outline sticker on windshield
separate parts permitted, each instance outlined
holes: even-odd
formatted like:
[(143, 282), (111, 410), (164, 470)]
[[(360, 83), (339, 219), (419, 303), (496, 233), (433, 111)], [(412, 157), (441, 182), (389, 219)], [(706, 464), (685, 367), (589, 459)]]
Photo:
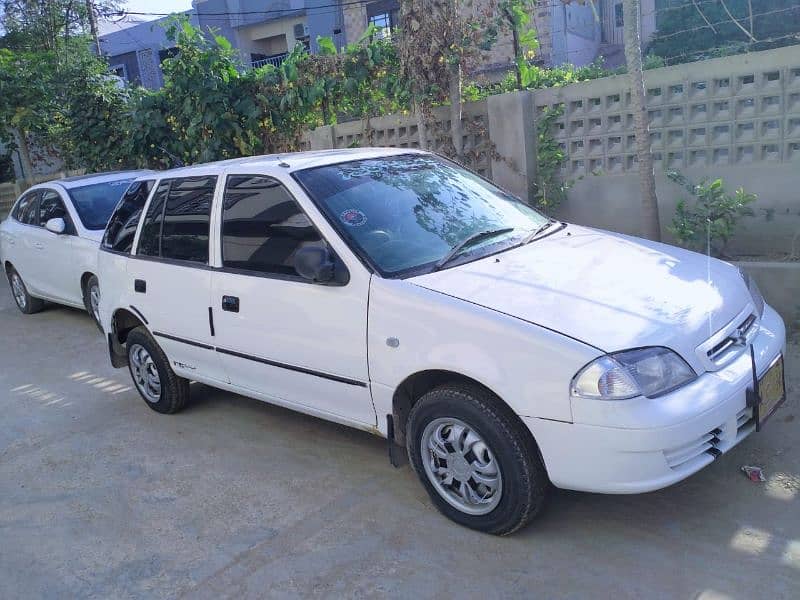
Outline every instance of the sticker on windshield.
[(340, 218), (341, 222), (350, 227), (360, 227), (367, 223), (367, 217), (362, 211), (355, 209), (347, 209), (340, 214)]

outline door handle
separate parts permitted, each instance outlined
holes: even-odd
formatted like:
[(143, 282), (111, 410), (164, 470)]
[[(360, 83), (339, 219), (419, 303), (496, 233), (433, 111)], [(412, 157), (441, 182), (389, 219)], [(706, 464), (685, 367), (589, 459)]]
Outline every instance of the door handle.
[(140, 293), (146, 293), (146, 280), (136, 279), (134, 282), (134, 288), (135, 292)]
[(44, 249), (44, 244), (43, 244), (39, 242), (34, 242), (33, 244), (34, 248), (41, 250)]
[(239, 313), (239, 298), (232, 296), (222, 296), (222, 311), (232, 312)]

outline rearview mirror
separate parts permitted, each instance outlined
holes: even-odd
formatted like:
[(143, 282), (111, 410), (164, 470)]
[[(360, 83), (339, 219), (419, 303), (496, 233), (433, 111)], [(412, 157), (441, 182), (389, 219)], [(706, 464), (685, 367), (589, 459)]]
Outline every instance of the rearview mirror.
[(349, 279), (349, 274), (343, 264), (335, 258), (331, 257), (330, 251), (326, 248), (308, 246), (299, 250), (294, 257), (295, 268), (302, 277), (317, 283), (330, 283), (342, 285), (346, 284)]
[(51, 232), (59, 235), (64, 233), (66, 229), (66, 224), (63, 218), (52, 218), (47, 221), (45, 225), (46, 229)]

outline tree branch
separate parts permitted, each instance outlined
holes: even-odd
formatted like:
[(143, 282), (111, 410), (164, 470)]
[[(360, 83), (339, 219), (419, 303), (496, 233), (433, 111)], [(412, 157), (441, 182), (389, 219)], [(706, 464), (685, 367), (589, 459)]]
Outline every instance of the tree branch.
[(736, 24), (751, 40), (753, 43), (758, 41), (753, 35), (753, 34), (740, 24), (738, 20), (734, 17), (728, 8), (724, 0), (720, 0), (720, 3), (727, 14), (730, 18), (732, 22)]
[(714, 33), (715, 35), (718, 33), (716, 29), (703, 12), (698, 4), (697, 0), (692, 0), (692, 2), (697, 11), (708, 26)]

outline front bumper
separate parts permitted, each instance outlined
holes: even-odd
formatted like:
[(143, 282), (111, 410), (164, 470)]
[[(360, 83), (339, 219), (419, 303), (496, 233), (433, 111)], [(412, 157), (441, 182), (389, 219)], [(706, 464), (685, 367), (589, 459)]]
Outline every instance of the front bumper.
[[(705, 373), (692, 383), (666, 396), (654, 399), (641, 399), (636, 411), (647, 408), (640, 403), (650, 403), (655, 421), (661, 423), (667, 414), (671, 423), (653, 428), (616, 427), (570, 423), (527, 417), (522, 417), (537, 441), (551, 480), (557, 487), (582, 491), (605, 493), (638, 493), (656, 490), (678, 482), (698, 471), (737, 444), (755, 429), (752, 410), (746, 406), (746, 389), (753, 384), (750, 354), (745, 351), (737, 359), (720, 371)], [(771, 307), (766, 307), (758, 335), (753, 340), (759, 376), (785, 348), (785, 330), (783, 322)], [(623, 402), (607, 402), (610, 411), (625, 411)]]

